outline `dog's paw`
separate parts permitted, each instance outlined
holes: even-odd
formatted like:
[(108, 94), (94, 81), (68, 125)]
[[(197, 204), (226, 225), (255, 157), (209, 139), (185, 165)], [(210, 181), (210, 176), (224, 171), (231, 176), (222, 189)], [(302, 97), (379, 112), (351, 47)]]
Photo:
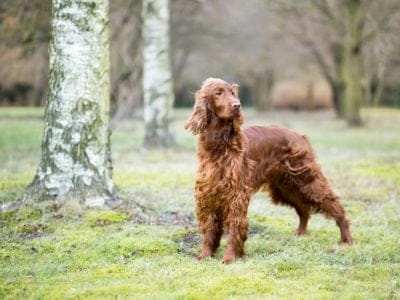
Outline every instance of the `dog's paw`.
[(225, 254), (222, 259), (222, 264), (228, 264), (232, 263), (236, 259), (235, 255), (231, 254)]
[(211, 252), (204, 251), (199, 255), (197, 257), (198, 260), (203, 260), (211, 257), (212, 256)]
[(308, 232), (304, 229), (298, 229), (294, 231), (294, 235), (301, 237), (299, 236), (305, 236), (307, 233)]
[(340, 240), (340, 244), (350, 245), (354, 243), (354, 239), (350, 236), (346, 236), (348, 237), (344, 237)]

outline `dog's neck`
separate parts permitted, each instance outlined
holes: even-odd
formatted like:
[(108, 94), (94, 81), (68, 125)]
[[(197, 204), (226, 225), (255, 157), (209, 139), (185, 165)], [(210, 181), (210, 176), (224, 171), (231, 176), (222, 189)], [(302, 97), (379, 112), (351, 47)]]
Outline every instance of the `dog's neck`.
[(242, 148), (241, 133), (240, 126), (236, 126), (235, 121), (233, 120), (224, 120), (218, 119), (211, 121), (208, 127), (200, 136), (199, 142), (206, 151), (214, 154), (217, 156), (220, 154), (228, 152), (240, 152)]
[(232, 120), (227, 120), (229, 121), (220, 121), (218, 125), (217, 126), (217, 130), (213, 129), (208, 132), (208, 134), (212, 139), (215, 143), (219, 143), (224, 142), (222, 143), (227, 143), (237, 134), (234, 129)]
[(205, 132), (205, 134), (211, 142), (218, 143), (229, 143), (234, 137), (239, 135), (240, 133), (240, 128), (239, 126), (239, 131), (234, 125), (234, 120), (229, 120), (215, 119), (210, 122), (210, 123), (208, 127)]

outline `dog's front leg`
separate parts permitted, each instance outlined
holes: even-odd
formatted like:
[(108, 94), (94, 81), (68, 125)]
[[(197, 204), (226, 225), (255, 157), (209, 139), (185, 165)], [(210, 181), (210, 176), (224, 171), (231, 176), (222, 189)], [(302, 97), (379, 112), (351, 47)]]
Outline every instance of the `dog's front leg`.
[(245, 254), (244, 248), (244, 244), (247, 238), (248, 225), (247, 216), (245, 215), (243, 216), (236, 216), (229, 220), (229, 228), (227, 248), (224, 254), (222, 261), (223, 264), (228, 264), (234, 261), (236, 257), (240, 258), (244, 256)]
[(198, 210), (198, 216), (200, 229), (202, 236), (202, 249), (201, 253), (197, 258), (201, 260), (213, 256), (219, 245), (220, 240), (223, 232), (222, 224), (218, 217), (215, 213), (205, 213), (204, 211)]

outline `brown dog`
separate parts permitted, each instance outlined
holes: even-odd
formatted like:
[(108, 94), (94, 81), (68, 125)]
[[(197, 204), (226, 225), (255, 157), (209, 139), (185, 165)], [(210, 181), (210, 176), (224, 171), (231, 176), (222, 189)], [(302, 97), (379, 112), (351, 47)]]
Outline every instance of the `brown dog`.
[(218, 248), (224, 229), (228, 232), (228, 243), (222, 262), (227, 264), (244, 255), (244, 243), (247, 237), (248, 226), (247, 211), (251, 195), (263, 187), (269, 191), (273, 203), (292, 206), (296, 211), (300, 219), (297, 235), (306, 234), (307, 223), (311, 213), (322, 212), (328, 217), (333, 217), (340, 229), (342, 243), (352, 243), (348, 220), (345, 216), (345, 211), (339, 202), (339, 198), (333, 193), (316, 160), (312, 150), (306, 138), (292, 130), (276, 126), (254, 126), (241, 130), (243, 119), (238, 93), (238, 86), (219, 79), (209, 78), (203, 84), (200, 90), (196, 92), (194, 109), (184, 128), (195, 134), (199, 134), (198, 145), (199, 167), (196, 182), (196, 211), (202, 236), (202, 251), (198, 258), (202, 259), (212, 256)]

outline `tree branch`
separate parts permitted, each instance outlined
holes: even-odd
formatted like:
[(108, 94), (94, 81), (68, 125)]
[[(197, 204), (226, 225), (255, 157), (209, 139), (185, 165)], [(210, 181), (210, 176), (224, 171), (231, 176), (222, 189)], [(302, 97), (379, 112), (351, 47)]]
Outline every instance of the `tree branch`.
[(396, 2), (392, 7), (388, 9), (388, 12), (381, 17), (373, 28), (368, 32), (364, 35), (363, 39), (362, 39), (364, 44), (368, 43), (369, 42), (374, 39), (375, 36), (380, 32), (386, 29), (389, 24), (391, 20), (391, 17), (400, 11), (400, 2)]
[(331, 22), (338, 32), (339, 34), (343, 32), (343, 24), (340, 19), (335, 16), (332, 9), (329, 4), (326, 0), (311, 0), (311, 2), (315, 8), (316, 8)]
[(303, 18), (302, 17), (303, 15), (298, 10), (294, 10), (294, 13), (298, 20), (299, 25), (302, 27), (302, 32), (304, 33), (303, 38), (299, 38), (295, 35), (296, 39), (305, 47), (309, 49), (310, 49), (311, 53), (314, 57), (322, 72), (325, 78), (330, 82), (335, 82), (335, 80), (334, 76), (330, 70), (329, 64), (326, 61), (323, 55), (312, 38), (309, 37), (309, 32)]

